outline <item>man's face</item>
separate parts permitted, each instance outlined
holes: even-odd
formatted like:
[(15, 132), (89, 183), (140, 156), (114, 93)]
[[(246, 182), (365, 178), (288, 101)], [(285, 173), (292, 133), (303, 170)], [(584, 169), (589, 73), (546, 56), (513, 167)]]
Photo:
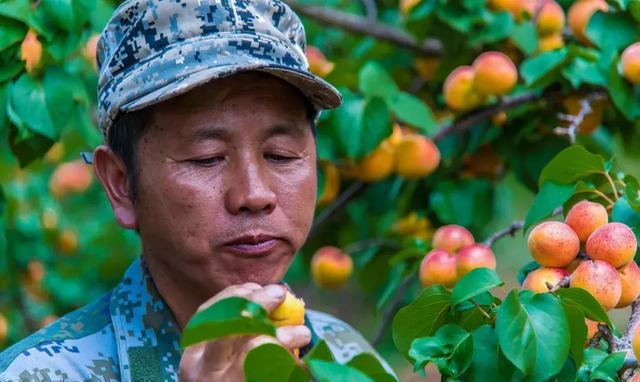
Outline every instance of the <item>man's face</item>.
[(316, 148), (302, 96), (297, 89), (280, 79), (258, 72), (231, 76), (193, 90), (182, 96), (160, 104), (152, 110), (152, 125), (139, 141), (137, 157), (139, 190), (135, 213), (145, 256), (182, 279), (192, 281), (192, 286), (207, 296), (229, 285), (252, 281), (263, 285), (279, 281), (289, 266), (295, 253), (305, 242), (312, 221), (316, 199)]

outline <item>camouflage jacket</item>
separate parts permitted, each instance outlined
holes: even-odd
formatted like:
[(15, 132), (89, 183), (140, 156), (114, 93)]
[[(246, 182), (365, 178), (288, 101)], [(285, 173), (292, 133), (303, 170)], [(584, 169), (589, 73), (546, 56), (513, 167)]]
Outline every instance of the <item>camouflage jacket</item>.
[[(178, 370), (181, 354), (179, 343), (180, 333), (172, 314), (158, 293), (144, 262), (138, 259), (130, 266), (122, 280), (115, 288), (96, 301), (63, 317), (55, 322), (10, 347), (0, 354), (0, 381), (45, 381), (49, 382), (112, 381), (178, 381)], [(313, 335), (312, 344), (321, 339), (325, 340), (337, 361), (345, 362), (361, 352), (376, 353), (364, 338), (349, 325), (327, 314), (307, 309), (306, 324), (311, 330)], [(388, 365), (382, 361), (389, 371)]]

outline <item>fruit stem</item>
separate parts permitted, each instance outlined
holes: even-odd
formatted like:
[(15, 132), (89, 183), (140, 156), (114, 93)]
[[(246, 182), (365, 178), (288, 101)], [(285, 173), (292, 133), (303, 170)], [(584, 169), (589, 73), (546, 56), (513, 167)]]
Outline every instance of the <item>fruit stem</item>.
[(615, 188), (615, 184), (612, 178), (608, 172), (603, 172), (602, 174), (606, 177), (609, 182), (611, 187), (614, 194), (615, 200), (616, 202), (619, 198), (619, 196), (616, 186)]
[(595, 189), (591, 191), (596, 194), (602, 198), (610, 204), (615, 204), (615, 201), (610, 198), (605, 194), (599, 190)]
[(490, 320), (492, 320), (492, 317), (476, 302), (472, 299), (468, 301), (470, 301), (482, 312), (484, 316), (488, 318)]

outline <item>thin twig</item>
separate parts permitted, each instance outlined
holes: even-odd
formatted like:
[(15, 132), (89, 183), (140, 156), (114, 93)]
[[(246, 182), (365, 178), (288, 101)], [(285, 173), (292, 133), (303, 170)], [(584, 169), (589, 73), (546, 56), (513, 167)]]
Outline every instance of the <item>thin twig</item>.
[(603, 99), (607, 96), (600, 91), (598, 91), (586, 96), (580, 100), (580, 109), (576, 115), (565, 114), (561, 113), (558, 115), (559, 119), (570, 122), (569, 127), (556, 127), (553, 132), (557, 135), (567, 135), (571, 144), (575, 144), (576, 142), (578, 130), (586, 117), (593, 112), (592, 102)]
[(348, 201), (367, 188), (367, 183), (361, 182), (355, 182), (342, 193), (317, 216), (312, 226), (309, 234), (309, 238), (313, 237), (317, 232), (319, 228), (346, 205)]
[(441, 41), (434, 39), (427, 39), (420, 43), (411, 35), (403, 30), (390, 26), (386, 24), (370, 20), (364, 17), (343, 12), (335, 9), (319, 6), (299, 3), (297, 0), (286, 0), (286, 2), (295, 12), (316, 20), (324, 24), (339, 27), (348, 31), (367, 35), (378, 39), (384, 41), (392, 43), (399, 47), (411, 50), (424, 56), (440, 56), (443, 52), (443, 47)]
[(396, 250), (403, 249), (400, 245), (392, 241), (383, 239), (373, 238), (355, 242), (345, 247), (344, 250), (347, 253), (353, 253), (365, 250), (370, 248), (377, 247), (384, 247)]
[(599, 190), (595, 189), (594, 189), (590, 191), (596, 194), (602, 198), (610, 204), (615, 204), (615, 202), (605, 194)]
[[(498, 231), (493, 234), (484, 241), (484, 244), (490, 247), (498, 240), (504, 237), (509, 236), (513, 236), (516, 232), (524, 227), (524, 220), (516, 220), (509, 225), (505, 228)], [(563, 211), (562, 207), (558, 207), (552, 212), (551, 217), (559, 216)]]
[(383, 313), (382, 321), (375, 332), (372, 342), (373, 347), (379, 344), (383, 338), (388, 326), (390, 325), (395, 314), (398, 310), (400, 308), (401, 300), (405, 293), (409, 288), (415, 280), (417, 276), (414, 274), (405, 279), (396, 291), (391, 301), (390, 301), (388, 309)]
[(628, 325), (622, 337), (622, 341), (626, 343), (630, 343), (634, 332), (636, 327), (640, 321), (640, 296), (632, 303), (630, 317)]
[(367, 19), (371, 22), (372, 22), (376, 21), (378, 17), (378, 13), (377, 6), (375, 0), (361, 0), (362, 3), (365, 10), (365, 14)]
[(471, 301), (473, 305), (481, 311), (481, 313), (490, 320), (492, 320), (492, 317), (476, 302), (472, 299), (468, 301)]
[(608, 172), (603, 172), (602, 174), (606, 177), (609, 182), (613, 192), (616, 202), (619, 198), (619, 196), (616, 186), (615, 188), (615, 184), (612, 178)]

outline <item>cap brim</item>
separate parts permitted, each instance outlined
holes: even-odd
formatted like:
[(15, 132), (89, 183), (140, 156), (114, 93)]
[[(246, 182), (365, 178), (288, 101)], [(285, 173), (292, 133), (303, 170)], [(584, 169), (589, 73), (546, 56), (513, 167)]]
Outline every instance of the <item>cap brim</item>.
[(342, 102), (342, 97), (339, 91), (325, 80), (309, 72), (293, 69), (266, 61), (249, 65), (231, 65), (208, 68), (194, 72), (170, 82), (154, 91), (121, 106), (120, 110), (127, 112), (141, 109), (164, 101), (185, 93), (194, 88), (207, 83), (213, 80), (223, 78), (236, 73), (251, 71), (260, 71), (269, 73), (286, 81), (300, 90), (318, 110), (338, 108)]

